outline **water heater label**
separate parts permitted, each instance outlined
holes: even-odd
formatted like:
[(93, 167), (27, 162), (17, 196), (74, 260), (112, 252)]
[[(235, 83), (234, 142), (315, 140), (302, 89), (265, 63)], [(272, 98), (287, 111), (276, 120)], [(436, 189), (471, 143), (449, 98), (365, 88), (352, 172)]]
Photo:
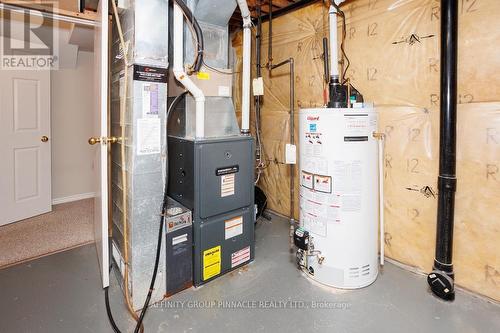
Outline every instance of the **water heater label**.
[(310, 124), (309, 125), (309, 132), (316, 132), (317, 130), (317, 124), (313, 123), (315, 124), (312, 123)]
[(303, 148), (303, 155), (309, 157), (321, 157), (323, 154), (323, 138), (322, 133), (318, 132), (308, 132), (306, 133), (305, 134), (305, 138), (304, 142), (305, 144)]
[(231, 174), (227, 174), (220, 176), (221, 182), (221, 197), (225, 197), (230, 196), (235, 194), (235, 175), (236, 174), (232, 173)]
[(232, 253), (231, 258), (231, 268), (233, 268), (243, 263), (248, 261), (250, 258), (250, 246), (236, 252)]
[(243, 234), (243, 216), (239, 216), (225, 221), (225, 238), (226, 240), (242, 234)]
[(314, 175), (314, 190), (325, 193), (332, 193), (332, 178), (329, 176), (318, 175)]
[(311, 189), (313, 189), (313, 174), (306, 172), (302, 170), (301, 173), (301, 185), (304, 187)]
[(344, 136), (344, 142), (357, 142), (368, 141), (368, 136)]
[(203, 280), (207, 280), (221, 273), (221, 246), (217, 246), (203, 251)]
[[(345, 124), (344, 141), (367, 141), (369, 133), (370, 127), (369, 125), (370, 121), (368, 114), (345, 114), (344, 116)], [(353, 138), (353, 140), (346, 140), (346, 138)], [(361, 140), (355, 138), (362, 138)], [(363, 139), (366, 137), (366, 140)]]

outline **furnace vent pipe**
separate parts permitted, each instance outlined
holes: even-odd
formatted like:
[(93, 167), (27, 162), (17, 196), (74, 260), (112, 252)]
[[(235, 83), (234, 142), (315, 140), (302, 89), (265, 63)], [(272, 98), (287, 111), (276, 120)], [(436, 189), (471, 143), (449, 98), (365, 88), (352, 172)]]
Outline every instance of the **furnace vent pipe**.
[(242, 108), (241, 133), (247, 135), (250, 133), (250, 88), (251, 44), (251, 17), (246, 0), (237, 0), (238, 5), (243, 19), (243, 55), (242, 78)]
[(173, 71), (175, 78), (191, 93), (195, 100), (195, 128), (196, 126), (195, 134), (196, 138), (204, 138), (205, 116), (205, 97), (201, 89), (199, 89), (189, 77), (185, 71), (183, 62), (184, 62), (183, 56), (184, 48), (183, 34), (184, 20), (183, 13), (177, 2), (183, 0), (175, 0), (174, 3), (174, 48)]
[(428, 282), (433, 293), (444, 300), (453, 300), (455, 295), (454, 288), (454, 274), (452, 261), (453, 239), (455, 195), (457, 181), (456, 174), (456, 134), (457, 112), (457, 68), (458, 12), (458, 0), (441, 0), (441, 53), (440, 84), (441, 88), (440, 95), (440, 136), (438, 190), (439, 190), (435, 257), (432, 271), (428, 276)]

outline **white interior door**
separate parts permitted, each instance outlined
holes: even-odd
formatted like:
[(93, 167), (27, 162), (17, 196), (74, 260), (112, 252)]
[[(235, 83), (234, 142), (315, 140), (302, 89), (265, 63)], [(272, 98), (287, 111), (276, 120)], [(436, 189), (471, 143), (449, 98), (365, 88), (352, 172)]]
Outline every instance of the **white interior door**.
[(50, 130), (50, 71), (46, 70), (2, 70), (0, 77), (0, 199), (0, 226), (51, 211), (51, 153)]
[[(94, 68), (95, 108), (94, 113), (95, 125), (94, 129), (96, 138), (106, 138), (108, 135), (108, 38), (109, 34), (108, 17), (108, 1), (100, 0), (98, 6), (98, 21), (95, 28), (94, 45)], [(94, 225), (96, 245), (102, 278), (103, 287), (109, 286), (109, 270), (108, 223), (108, 153), (106, 140), (101, 140), (101, 142), (95, 145), (95, 157), (94, 161), (96, 197), (95, 196), (94, 217)]]

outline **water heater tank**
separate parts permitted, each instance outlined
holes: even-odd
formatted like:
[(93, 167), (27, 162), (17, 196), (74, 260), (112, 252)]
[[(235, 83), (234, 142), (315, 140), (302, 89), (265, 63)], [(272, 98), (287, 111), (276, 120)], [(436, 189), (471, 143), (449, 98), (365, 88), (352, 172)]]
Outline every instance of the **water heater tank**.
[(377, 131), (377, 113), (371, 108), (348, 109), (317, 108), (300, 110), (299, 116), (300, 130), (300, 225), (310, 233), (310, 240), (314, 247), (313, 255), (308, 256), (306, 271), (312, 279), (329, 286), (347, 289), (361, 288), (374, 282), (378, 274), (378, 144), (372, 133)]

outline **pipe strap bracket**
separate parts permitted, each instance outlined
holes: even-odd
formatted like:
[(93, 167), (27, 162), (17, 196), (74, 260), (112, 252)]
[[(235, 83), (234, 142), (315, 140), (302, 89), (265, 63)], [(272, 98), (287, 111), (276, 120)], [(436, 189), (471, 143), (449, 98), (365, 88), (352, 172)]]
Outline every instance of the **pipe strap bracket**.
[(439, 190), (456, 192), (457, 184), (457, 178), (453, 176), (443, 176), (439, 175), (438, 178), (438, 188)]

